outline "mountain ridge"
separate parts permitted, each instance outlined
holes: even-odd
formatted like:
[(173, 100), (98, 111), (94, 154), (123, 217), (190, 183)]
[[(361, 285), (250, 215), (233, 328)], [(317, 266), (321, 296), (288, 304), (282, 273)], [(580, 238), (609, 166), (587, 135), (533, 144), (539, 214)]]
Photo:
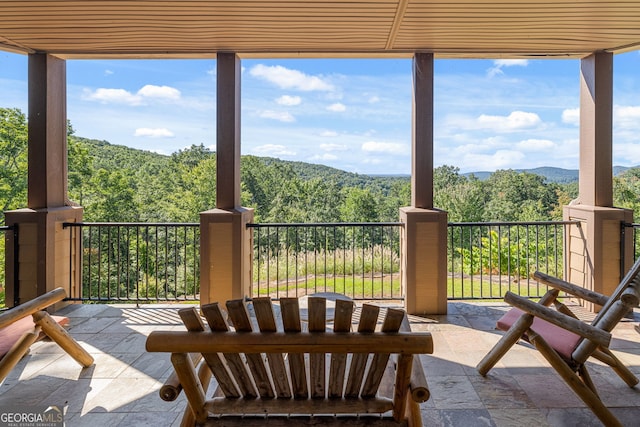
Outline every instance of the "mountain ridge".
[[(332, 177), (341, 184), (348, 184), (360, 186), (365, 185), (372, 180), (382, 180), (387, 181), (385, 187), (393, 182), (410, 179), (410, 175), (400, 174), (366, 174), (346, 171), (333, 167), (320, 164), (286, 160), (271, 157), (253, 156), (259, 158), (268, 165), (278, 163), (287, 164), (294, 169), (301, 178), (307, 179)], [(106, 141), (79, 137), (75, 137), (91, 146), (110, 154), (103, 160), (111, 164), (118, 163), (118, 152), (129, 151), (139, 152), (146, 155), (148, 162), (164, 158), (170, 159), (171, 155), (160, 154), (147, 150), (143, 150), (121, 145), (113, 144)], [(548, 183), (569, 184), (578, 181), (579, 170), (575, 169), (566, 169), (548, 166), (529, 168), (530, 169), (512, 169), (515, 171), (535, 174), (544, 177)], [(480, 180), (485, 180), (494, 172), (488, 171), (476, 171), (459, 174), (466, 177), (474, 177)], [(640, 168), (640, 164), (632, 167), (620, 166), (613, 166), (613, 175), (617, 176), (629, 169)], [(216, 153), (211, 151), (212, 156)]]

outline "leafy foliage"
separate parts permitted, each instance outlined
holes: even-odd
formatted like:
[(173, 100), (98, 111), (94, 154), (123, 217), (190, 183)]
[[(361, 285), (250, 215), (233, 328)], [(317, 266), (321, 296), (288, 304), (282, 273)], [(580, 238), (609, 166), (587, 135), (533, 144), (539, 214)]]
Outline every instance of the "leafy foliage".
[[(197, 222), (200, 212), (216, 207), (217, 155), (200, 143), (168, 156), (76, 136), (68, 123), (68, 190), (70, 199), (84, 207), (84, 220), (88, 222)], [(373, 176), (350, 173), (325, 166), (248, 155), (241, 158), (242, 204), (255, 209), (255, 222), (268, 223), (393, 222), (398, 221), (398, 208), (410, 205), (411, 193), (410, 179), (406, 176)], [(555, 168), (526, 171), (500, 170), (490, 174), (460, 174), (459, 168), (445, 165), (434, 169), (434, 206), (448, 212), (450, 222), (531, 221), (562, 219), (562, 207), (577, 197), (578, 187), (571, 174)], [(9, 210), (25, 207), (27, 203), (27, 118), (19, 109), (0, 108), (0, 215)], [(509, 270), (511, 275), (525, 277), (529, 272), (529, 255), (534, 249), (526, 244), (510, 244), (500, 235), (493, 232), (456, 247), (449, 256), (460, 258), (467, 274)], [(614, 179), (614, 197), (616, 206), (640, 211), (640, 168), (620, 168)], [(382, 248), (380, 237), (347, 231), (336, 238)], [(158, 289), (154, 271), (127, 272), (131, 277), (144, 275), (149, 294), (168, 293)], [(317, 249), (314, 241), (296, 241), (295, 253)], [(552, 256), (544, 251), (548, 242), (536, 242), (539, 256)], [(335, 251), (340, 247), (338, 241), (326, 243), (325, 251)], [(129, 254), (129, 244), (106, 253)], [(4, 247), (0, 245), (0, 262), (4, 263)], [(190, 255), (184, 262), (193, 262), (195, 255)], [(5, 281), (0, 267), (0, 285)], [(398, 247), (390, 247), (397, 254)]]
[(4, 211), (21, 207), (26, 204), (27, 196), (27, 124), (25, 115), (18, 109), (12, 109), (0, 108), (0, 208)]
[[(168, 156), (75, 136), (69, 123), (68, 182), (70, 199), (84, 207), (86, 221), (137, 221), (196, 222), (201, 212), (215, 207), (217, 173), (216, 154), (200, 143)], [(373, 176), (350, 173), (325, 166), (254, 156), (241, 156), (242, 205), (255, 208), (255, 222), (357, 222), (398, 221), (398, 208), (410, 204), (411, 191), (409, 176)], [(481, 180), (472, 175), (460, 174), (458, 167), (444, 165), (434, 170), (434, 206), (448, 212), (450, 222), (498, 221), (525, 221), (561, 219), (561, 207), (577, 196), (576, 183), (560, 184), (547, 177), (526, 171), (500, 170)], [(0, 108), (0, 205), (3, 211), (25, 207), (27, 194), (27, 123), (25, 115), (18, 109)], [(640, 168), (623, 169), (614, 179), (616, 206), (640, 209)], [(556, 177), (555, 181), (569, 181), (569, 175), (556, 168), (540, 168)]]

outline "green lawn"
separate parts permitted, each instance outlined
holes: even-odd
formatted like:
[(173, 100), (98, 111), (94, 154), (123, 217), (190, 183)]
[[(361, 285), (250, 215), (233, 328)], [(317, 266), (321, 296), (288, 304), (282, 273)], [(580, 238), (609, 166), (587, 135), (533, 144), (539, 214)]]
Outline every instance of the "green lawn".
[[(397, 272), (393, 276), (376, 274), (372, 275), (318, 276), (298, 277), (296, 283), (296, 278), (292, 278), (278, 282), (272, 281), (268, 284), (263, 281), (258, 287), (254, 282), (252, 293), (257, 296), (265, 296), (270, 295), (274, 297), (287, 296), (298, 296), (320, 292), (338, 292), (354, 298), (401, 298), (400, 276)], [(507, 290), (525, 296), (538, 297), (544, 294), (548, 288), (538, 285), (534, 280), (506, 281), (498, 283), (495, 277), (490, 282), (486, 276), (481, 281), (478, 277), (452, 278), (447, 279), (447, 291), (449, 299), (502, 299)]]
[(262, 282), (258, 288), (254, 282), (252, 294), (262, 296), (270, 295), (275, 296), (300, 296), (320, 292), (335, 292), (344, 294), (354, 298), (400, 298), (401, 294), (400, 287), (400, 278), (399, 274), (380, 276), (382, 275), (368, 275), (363, 276), (323, 276), (298, 277), (296, 294), (296, 279), (291, 279), (277, 283), (272, 281), (268, 285)]

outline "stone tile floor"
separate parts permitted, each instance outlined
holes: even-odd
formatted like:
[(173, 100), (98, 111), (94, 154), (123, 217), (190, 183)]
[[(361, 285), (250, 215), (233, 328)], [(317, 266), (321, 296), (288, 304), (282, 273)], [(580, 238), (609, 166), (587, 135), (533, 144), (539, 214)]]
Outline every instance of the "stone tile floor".
[[(185, 403), (184, 396), (171, 403), (161, 401), (157, 392), (172, 370), (168, 356), (146, 353), (144, 347), (146, 336), (152, 330), (182, 329), (177, 312), (181, 305), (71, 305), (58, 312), (70, 318), (69, 332), (96, 358), (95, 366), (83, 369), (51, 342), (39, 341), (0, 386), (0, 405), (60, 405), (66, 408), (65, 420), (67, 426), (178, 426)], [(602, 425), (565, 384), (538, 353), (526, 344), (517, 344), (484, 379), (476, 372), (475, 366), (501, 336), (494, 329), (495, 322), (507, 308), (503, 303), (450, 302), (447, 316), (411, 317), (412, 329), (432, 331), (435, 353), (422, 358), (431, 391), (431, 399), (422, 405), (424, 425), (433, 426), (596, 426)], [(640, 386), (630, 389), (607, 367), (597, 362), (590, 363), (591, 373), (604, 401), (626, 426), (640, 425)], [(640, 375), (640, 333), (634, 328), (640, 321), (640, 310), (615, 328), (612, 348), (631, 370)], [(581, 312), (581, 316), (588, 318), (590, 313)]]

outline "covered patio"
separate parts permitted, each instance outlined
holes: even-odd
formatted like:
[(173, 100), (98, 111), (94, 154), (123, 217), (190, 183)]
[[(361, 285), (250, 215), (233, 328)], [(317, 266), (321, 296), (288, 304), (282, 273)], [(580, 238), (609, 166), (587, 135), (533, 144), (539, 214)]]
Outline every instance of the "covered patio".
[[(422, 405), (424, 424), (460, 426), (600, 425), (588, 408), (567, 388), (539, 355), (527, 345), (517, 345), (485, 379), (474, 368), (499, 337), (493, 325), (508, 307), (500, 303), (446, 302), (447, 214), (433, 204), (433, 165), (434, 62), (439, 58), (579, 58), (581, 66), (575, 82), (580, 85), (580, 162), (579, 197), (563, 209), (565, 219), (581, 221), (582, 227), (575, 227), (565, 247), (564, 279), (608, 295), (620, 280), (620, 272), (632, 264), (631, 238), (626, 242), (619, 232), (621, 223), (633, 222), (633, 212), (612, 206), (612, 86), (614, 54), (640, 49), (640, 3), (633, 1), (528, 2), (513, 0), (490, 2), (438, 2), (427, 0), (283, 1), (3, 1), (0, 5), (0, 49), (29, 56), (29, 155), (28, 202), (24, 208), (6, 213), (6, 224), (20, 228), (18, 242), (7, 236), (6, 283), (18, 282), (18, 296), (8, 286), (7, 303), (26, 301), (61, 285), (76, 299), (82, 292), (79, 243), (62, 224), (82, 221), (83, 210), (67, 198), (67, 167), (66, 62), (80, 59), (215, 58), (217, 69), (217, 173), (216, 206), (200, 214), (201, 244), (201, 303), (244, 297), (251, 281), (252, 232), (245, 226), (253, 220), (253, 208), (241, 206), (240, 163), (240, 98), (242, 58), (413, 58), (413, 82), (411, 206), (400, 208), (404, 308), (411, 314), (412, 329), (433, 332), (435, 353), (422, 359), (431, 386), (432, 398)], [(52, 344), (40, 341), (0, 387), (2, 404), (60, 404), (66, 407), (68, 425), (178, 425), (185, 399), (172, 404), (161, 401), (156, 393), (172, 368), (168, 359), (144, 352), (145, 337), (151, 330), (181, 328), (175, 306), (74, 305), (59, 307), (58, 312), (71, 318), (70, 332), (96, 359), (96, 365), (82, 371)], [(626, 426), (636, 424), (640, 413), (640, 395), (598, 364), (590, 363), (604, 402)], [(615, 329), (613, 348), (634, 373), (640, 373), (640, 340), (634, 326), (640, 319), (638, 310)], [(587, 319), (595, 307), (586, 307), (579, 313)]]
[[(22, 405), (59, 405), (65, 407), (65, 422), (71, 426), (178, 426), (186, 403), (183, 393), (174, 403), (160, 400), (158, 391), (172, 370), (168, 355), (146, 353), (144, 349), (146, 337), (153, 330), (184, 329), (176, 312), (181, 305), (169, 305), (72, 305), (58, 312), (70, 318), (70, 334), (95, 357), (95, 366), (83, 369), (54, 343), (42, 340), (34, 345), (30, 354), (24, 358), (0, 387), (0, 396), (3, 406)], [(581, 400), (577, 398), (542, 357), (529, 345), (517, 344), (486, 378), (479, 375), (474, 367), (502, 335), (494, 329), (496, 320), (509, 308), (502, 303), (454, 302), (448, 304), (448, 315), (410, 318), (412, 331), (431, 331), (434, 342), (434, 354), (421, 357), (432, 397), (420, 406), (424, 425), (451, 426), (602, 426)], [(589, 362), (589, 369), (605, 403), (624, 425), (636, 425), (639, 414), (640, 391), (629, 387), (607, 367), (597, 362)], [(640, 319), (640, 311), (636, 311), (614, 328), (611, 348), (635, 374), (640, 374), (640, 339), (634, 327)], [(594, 315), (578, 308), (576, 313), (588, 320)]]
[(434, 136), (434, 62), (441, 58), (516, 58), (580, 59), (580, 71), (575, 78), (580, 87), (579, 197), (564, 207), (564, 219), (581, 222), (571, 232), (565, 248), (564, 279), (608, 295), (632, 262), (631, 237), (620, 237), (620, 224), (633, 222), (633, 212), (613, 206), (612, 171), (612, 88), (614, 55), (640, 48), (640, 4), (633, 2), (585, 1), (535, 3), (519, 1), (441, 3), (427, 0), (328, 2), (128, 1), (35, 1), (1, 2), (0, 49), (29, 55), (29, 166), (27, 206), (6, 213), (6, 225), (20, 229), (17, 245), (12, 236), (7, 239), (6, 282), (17, 283), (16, 290), (8, 286), (6, 298), (10, 303), (28, 300), (58, 286), (65, 287), (72, 298), (81, 299), (80, 243), (63, 224), (82, 222), (83, 209), (69, 200), (67, 192), (67, 167), (66, 62), (84, 59), (189, 58), (216, 58), (216, 140), (217, 168), (216, 205), (200, 214), (201, 248), (201, 303), (247, 296), (251, 278), (252, 231), (246, 227), (253, 219), (253, 208), (241, 206), (240, 162), (241, 148), (241, 71), (243, 58), (413, 58), (413, 94), (411, 158), (411, 205), (400, 209), (399, 218), (404, 225), (401, 240), (402, 266), (401, 279), (406, 311), (415, 314), (445, 314), (447, 310), (446, 276), (447, 240), (447, 214), (433, 204)]

